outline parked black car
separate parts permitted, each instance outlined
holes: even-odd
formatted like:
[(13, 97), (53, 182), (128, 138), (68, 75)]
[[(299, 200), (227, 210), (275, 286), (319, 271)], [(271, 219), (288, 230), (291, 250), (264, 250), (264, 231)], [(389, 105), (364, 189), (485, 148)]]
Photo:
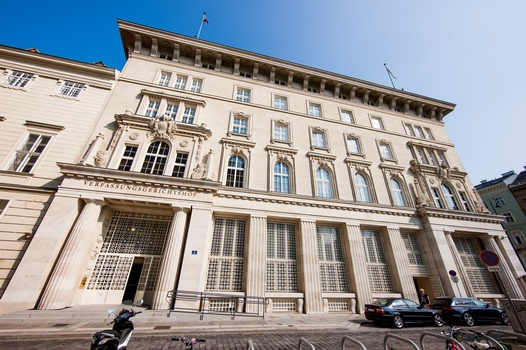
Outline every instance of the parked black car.
[(404, 324), (417, 323), (430, 323), (440, 327), (445, 324), (439, 311), (423, 307), (411, 300), (400, 298), (381, 298), (370, 304), (365, 305), (365, 318), (372, 321), (376, 324), (388, 324), (393, 325), (397, 328), (402, 328)]
[(450, 323), (464, 322), (468, 326), (472, 326), (480, 322), (499, 322), (506, 325), (510, 325), (510, 322), (506, 313), (502, 308), (493, 307), (486, 303), (474, 298), (460, 297), (437, 297), (430, 306), (433, 309), (441, 312), (443, 320)]

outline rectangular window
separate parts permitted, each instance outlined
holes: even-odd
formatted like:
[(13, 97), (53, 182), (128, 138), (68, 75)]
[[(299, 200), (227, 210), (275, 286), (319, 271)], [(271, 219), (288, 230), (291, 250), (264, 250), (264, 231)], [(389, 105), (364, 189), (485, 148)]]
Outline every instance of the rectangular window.
[(298, 292), (298, 279), (295, 231), (295, 224), (267, 222), (266, 271), (266, 291), (277, 292)]
[(184, 90), (186, 86), (187, 78), (188, 77), (182, 76), (177, 76), (177, 77), (174, 88)]
[(381, 156), (383, 159), (392, 160), (394, 159), (391, 149), (389, 144), (383, 144), (383, 143), (379, 145), (380, 147)]
[(311, 103), (309, 105), (309, 115), (317, 117), (321, 117), (321, 107), (319, 104), (315, 104)]
[(347, 137), (346, 138), (347, 148), (349, 153), (360, 154), (361, 154), (361, 150), (358, 138), (356, 137), (349, 136)]
[(250, 102), (250, 91), (251, 90), (238, 88), (236, 94), (236, 99), (237, 101), (246, 102)]
[(326, 148), (325, 136), (324, 132), (318, 131), (313, 131), (312, 134), (312, 144), (314, 147), (325, 148)]
[(28, 73), (17, 71), (12, 71), (10, 75), (7, 78), (6, 83), (11, 86), (14, 86), (22, 88), (26, 86), (33, 77), (34, 75), (30, 73)]
[(522, 245), (526, 243), (523, 232), (519, 230), (515, 230), (517, 231), (512, 231), (511, 234), (512, 235), (514, 239), (514, 243), (517, 245)]
[(275, 125), (274, 123), (274, 131), (273, 138), (274, 140), (283, 141), (288, 141), (288, 125), (285, 125), (276, 123)]
[(202, 88), (202, 82), (204, 82), (200, 79), (193, 79), (192, 84), (191, 91), (193, 92), (200, 93)]
[(353, 117), (352, 112), (348, 111), (341, 111), (341, 120), (348, 123), (354, 123), (354, 121)]
[(172, 174), (173, 177), (177, 177), (181, 178), (184, 177), (186, 167), (188, 158), (188, 153), (183, 153), (177, 152), (177, 153)]
[(159, 109), (160, 103), (160, 101), (152, 100), (150, 100), (147, 107), (145, 115), (146, 117), (150, 117), (155, 118), (157, 115)]
[(510, 223), (515, 222), (515, 220), (511, 212), (504, 212), (500, 214), (505, 216), (506, 223)]
[(361, 234), (366, 258), (367, 273), (372, 293), (373, 292), (394, 292), (388, 264), (385, 255), (380, 232), (375, 230), (362, 230)]
[(440, 208), (444, 208), (438, 188), (431, 188), (433, 197), (436, 207)]
[(240, 71), (239, 74), (242, 77), (250, 78), (252, 77), (252, 73)]
[(404, 127), (407, 135), (414, 136), (415, 136), (413, 128), (411, 124), (404, 124)]
[(122, 157), (121, 160), (118, 170), (126, 171), (130, 171), (135, 157), (138, 149), (138, 146), (134, 145), (126, 145), (126, 148)]
[(65, 81), (62, 86), (60, 90), (60, 95), (71, 97), (78, 97), (84, 87), (84, 84), (72, 82), (70, 81)]
[(248, 130), (248, 118), (234, 117), (233, 124), (232, 132), (246, 135)]
[(434, 140), (434, 138), (430, 128), (424, 128), (425, 136), (426, 139), (430, 140)]
[(176, 118), (178, 110), (178, 103), (167, 103), (165, 114), (172, 118), (174, 120), (176, 120)]
[(321, 284), (322, 284), (322, 292), (348, 292), (349, 290), (344, 256), (342, 248), (341, 240), (338, 228), (320, 226), (316, 227), (317, 239), (317, 246), (319, 262)]
[(36, 134), (30, 134), (21, 149), (17, 150), (15, 158), (8, 170), (18, 172), (27, 173), (31, 173), (34, 166), (45, 149), (51, 138), (51, 136)]
[(159, 82), (159, 85), (164, 86), (168, 86), (171, 78), (171, 73), (166, 72), (162, 72), (161, 75)]
[(496, 208), (497, 207), (501, 207), (505, 205), (505, 202), (503, 198), (501, 197), (495, 197), (494, 199)]
[(187, 106), (186, 105), (182, 119), (183, 124), (184, 123), (193, 124), (194, 122), (196, 112), (196, 108), (195, 107)]
[(415, 134), (416, 136), (420, 138), (424, 138), (424, 134), (422, 128), (423, 127), (418, 126), (414, 126)]
[(467, 196), (465, 192), (459, 191), (459, 195), (463, 206), (465, 211), (472, 211), (470, 206), (469, 203)]
[(417, 235), (413, 233), (401, 233), (408, 259), (411, 272), (413, 276), (424, 276), (429, 275), (428, 269), (426, 264), (424, 258), (417, 241)]
[(382, 122), (381, 118), (377, 117), (371, 117), (371, 124), (373, 128), (377, 129), (384, 130), (383, 122)]
[(243, 289), (244, 253), (246, 229), (246, 220), (240, 219), (235, 219), (215, 218), (212, 239), (211, 250), (208, 261), (208, 268), (206, 284), (206, 290), (215, 291), (237, 291), (241, 292)]
[(280, 109), (283, 110), (287, 110), (287, 98), (279, 96), (274, 96), (274, 108)]

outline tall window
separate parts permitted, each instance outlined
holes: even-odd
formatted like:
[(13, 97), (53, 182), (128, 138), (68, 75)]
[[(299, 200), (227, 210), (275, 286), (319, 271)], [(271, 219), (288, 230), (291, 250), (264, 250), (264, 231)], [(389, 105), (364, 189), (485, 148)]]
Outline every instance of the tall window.
[(65, 81), (60, 89), (60, 95), (71, 97), (78, 97), (84, 87), (84, 84), (72, 82), (70, 81)]
[(141, 172), (144, 173), (158, 175), (162, 175), (165, 167), (170, 149), (169, 145), (166, 143), (161, 141), (157, 141), (151, 143), (147, 151), (145, 159), (142, 166)]
[(182, 122), (184, 123), (193, 124), (194, 122), (196, 112), (196, 108), (191, 106), (185, 106), (184, 113), (183, 112)]
[(171, 78), (171, 73), (166, 72), (162, 72), (161, 75), (159, 82), (159, 85), (164, 86), (168, 86)]
[(298, 281), (295, 230), (295, 224), (267, 222), (267, 257), (266, 264), (267, 268), (266, 275), (266, 290), (274, 292), (298, 292)]
[(440, 187), (445, 198), (447, 205), (448, 209), (460, 210), (459, 209), (459, 208), (456, 201), (452, 191), (447, 185), (441, 184)]
[(273, 129), (273, 138), (274, 140), (283, 141), (289, 141), (289, 132), (288, 125), (286, 124), (276, 123), (275, 121)]
[(246, 231), (246, 221), (241, 219), (237, 219), (215, 218), (212, 239), (211, 250), (208, 262), (208, 268), (206, 286), (206, 290), (217, 291), (242, 291), (243, 283), (244, 257), (244, 251)]
[(18, 172), (26, 173), (30, 173), (51, 139), (51, 136), (30, 133), (28, 137), (25, 142), (20, 149), (16, 151), (16, 155), (13, 162), (8, 170)]
[(177, 152), (173, 170), (172, 175), (174, 177), (180, 177), (180, 178), (184, 177), (188, 159), (188, 153), (185, 153)]
[(387, 260), (384, 254), (384, 250), (381, 238), (380, 232), (375, 230), (362, 230), (362, 240), (366, 257), (367, 272), (370, 286), (372, 292), (393, 292), (393, 288), (388, 265)]
[(467, 211), (472, 211), (471, 207), (469, 203), (468, 198), (465, 192), (459, 191), (459, 196), (461, 200), (463, 207), (464, 210)]
[(354, 123), (354, 121), (353, 117), (352, 112), (348, 111), (343, 111), (342, 109), (341, 114), (341, 120), (348, 123)]
[(349, 153), (357, 154), (361, 154), (362, 153), (358, 137), (353, 136), (351, 135), (347, 135), (345, 139), (346, 139), (347, 148)]
[(382, 142), (382, 143), (379, 144), (380, 149), (381, 157), (386, 160), (393, 160), (394, 158), (390, 145)]
[(401, 186), (399, 182), (393, 178), (392, 179), (391, 177), (390, 182), (391, 191), (394, 203), (397, 206), (405, 206), (406, 204), (404, 199), (403, 192)]
[(274, 192), (282, 192), (286, 193), (290, 192), (290, 187), (289, 168), (286, 163), (280, 162), (276, 162), (274, 166)]
[(274, 96), (274, 108), (280, 109), (283, 110), (287, 110), (287, 100), (285, 97), (279, 96)]
[(32, 73), (28, 73), (17, 71), (12, 71), (10, 75), (7, 78), (6, 83), (9, 85), (18, 87), (22, 88), (26, 86), (33, 77), (34, 76)]
[(155, 118), (157, 115), (159, 109), (160, 103), (160, 101), (154, 100), (150, 100), (147, 107), (145, 115), (146, 117), (150, 117)]
[(333, 197), (330, 179), (330, 175), (329, 173), (326, 169), (322, 168), (318, 168), (316, 171), (317, 193), (317, 197), (331, 198)]
[(250, 90), (246, 89), (238, 88), (236, 94), (236, 99), (237, 101), (246, 102), (250, 102)]
[(178, 102), (177, 104), (167, 103), (165, 113), (166, 114), (174, 120), (176, 120), (176, 118), (178, 110)]
[(437, 208), (444, 208), (444, 206), (442, 202), (438, 188), (433, 188), (431, 189), (434, 201)]
[(228, 162), (227, 171), (226, 186), (233, 187), (242, 188), (244, 183), (244, 179), (245, 163), (244, 159), (240, 156), (234, 155), (230, 157)]
[(237, 116), (235, 116), (233, 120), (232, 132), (245, 135), (248, 133), (248, 118)]
[(371, 124), (373, 128), (383, 130), (384, 128), (383, 123), (381, 119), (382, 118), (376, 117), (371, 117)]
[(126, 148), (122, 157), (119, 165), (118, 170), (129, 171), (130, 171), (138, 149), (138, 146), (134, 145), (126, 145)]
[(312, 146), (322, 148), (326, 148), (325, 133), (322, 131), (313, 130), (312, 133)]
[(413, 233), (400, 233), (403, 240), (407, 255), (411, 271), (413, 276), (417, 276), (428, 275), (428, 269), (421, 251), (417, 241), (417, 235)]
[(193, 92), (200, 93), (202, 88), (202, 80), (200, 79), (193, 79), (192, 84), (191, 91)]
[(371, 202), (371, 199), (368, 184), (366, 178), (362, 175), (358, 173), (356, 174), (355, 175), (355, 179), (357, 195), (357, 200), (361, 202)]
[(323, 292), (348, 292), (349, 288), (347, 279), (345, 261), (340, 238), (339, 229), (332, 227), (317, 226), (316, 230), (317, 236), (317, 246), (320, 270), (320, 275)]
[(174, 88), (184, 90), (186, 86), (187, 78), (188, 77), (182, 76), (177, 76), (177, 77)]
[(495, 294), (496, 292), (495, 287), (492, 282), (487, 269), (481, 261), (479, 256), (480, 252), (476, 247), (474, 239), (467, 237), (453, 237), (453, 241), (463, 264), (467, 275), (466, 277), (470, 282), (475, 293), (486, 294)]
[(317, 117), (321, 117), (321, 106), (318, 104), (310, 103), (309, 106), (309, 115)]

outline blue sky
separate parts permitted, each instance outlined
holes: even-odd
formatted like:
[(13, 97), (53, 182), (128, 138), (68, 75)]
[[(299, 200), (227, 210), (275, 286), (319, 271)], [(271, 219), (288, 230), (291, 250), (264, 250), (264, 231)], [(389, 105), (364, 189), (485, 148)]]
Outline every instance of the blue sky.
[(22, 2), (6, 0), (2, 5), (3, 18), (0, 22), (0, 44), (24, 49), (35, 47), (42, 53), (88, 62), (102, 61), (108, 66), (121, 70), (125, 62), (117, 25), (119, 19), (191, 36), (197, 35), (204, 11), (210, 23), (203, 25), (201, 39), (314, 67), (387, 86), (391, 83), (384, 67), (385, 62), (397, 78), (394, 82), (396, 88), (457, 104), (456, 110), (445, 118), (446, 128), (474, 185), (485, 179), (490, 180), (509, 170), (522, 171), (526, 163), (523, 151), (526, 117), (524, 105), (526, 99), (526, 0), (489, 1), (485, 0), (444, 0), (440, 1), (404, 0), (177, 0), (123, 1), (119, 0), (79, 2), (29, 0)]

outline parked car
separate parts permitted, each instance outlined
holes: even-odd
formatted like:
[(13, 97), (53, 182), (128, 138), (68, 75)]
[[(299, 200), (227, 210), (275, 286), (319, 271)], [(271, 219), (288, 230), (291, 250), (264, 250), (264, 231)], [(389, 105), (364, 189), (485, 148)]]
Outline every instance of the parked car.
[(381, 298), (371, 303), (365, 305), (365, 318), (372, 321), (376, 324), (386, 324), (393, 325), (397, 328), (402, 328), (404, 324), (417, 323), (429, 323), (440, 327), (445, 324), (439, 311), (423, 307), (411, 300), (402, 298)]
[(506, 325), (510, 325), (510, 322), (506, 313), (502, 308), (493, 307), (486, 303), (474, 298), (462, 297), (438, 297), (433, 302), (430, 307), (434, 310), (440, 311), (444, 320), (449, 323), (463, 322), (468, 326), (472, 326), (480, 322), (499, 322)]

